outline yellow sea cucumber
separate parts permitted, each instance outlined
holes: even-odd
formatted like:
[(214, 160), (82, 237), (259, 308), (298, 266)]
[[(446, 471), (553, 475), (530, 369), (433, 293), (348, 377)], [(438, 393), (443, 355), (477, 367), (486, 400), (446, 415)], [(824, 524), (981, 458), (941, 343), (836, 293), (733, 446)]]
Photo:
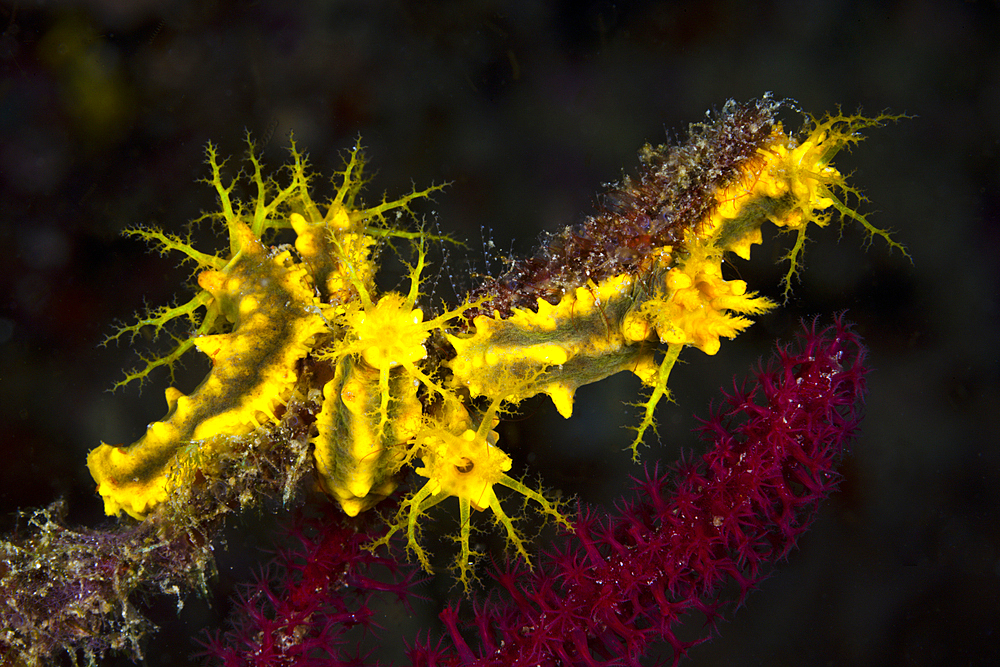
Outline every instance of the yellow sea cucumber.
[[(133, 335), (149, 325), (159, 332), (173, 319), (185, 318), (194, 330), (171, 351), (125, 379), (142, 381), (157, 366), (170, 366), (193, 346), (212, 360), (212, 371), (189, 396), (167, 388), (168, 413), (130, 447), (100, 445), (87, 460), (108, 512), (144, 517), (196, 472), (233, 453), (253, 432), (281, 427), (291, 397), (312, 403), (311, 434), (319, 484), (351, 516), (372, 507), (395, 490), (407, 465), (423, 480), (402, 502), (385, 538), (404, 532), (410, 550), (427, 570), (432, 562), (420, 543), (419, 517), (452, 496), (459, 502), (458, 571), (465, 586), (471, 582), (471, 510), (490, 510), (516, 552), (528, 561), (526, 546), (496, 491), (505, 486), (565, 524), (556, 502), (511, 476), (513, 464), (494, 431), (499, 416), (530, 396), (546, 393), (562, 416), (571, 417), (576, 389), (624, 370), (636, 374), (649, 390), (631, 447), (634, 458), (647, 430), (655, 427), (655, 408), (668, 392), (669, 375), (685, 347), (716, 355), (724, 338), (732, 338), (776, 304), (750, 290), (746, 282), (725, 275), (727, 252), (748, 258), (768, 221), (797, 235), (787, 257), (786, 294), (799, 265), (808, 224), (826, 225), (835, 211), (901, 248), (847, 204), (846, 195), (857, 195), (830, 161), (841, 149), (859, 140), (859, 132), (890, 118), (835, 115), (813, 123), (801, 137), (786, 133), (776, 117), (783, 104), (768, 97), (744, 105), (729, 104), (712, 120), (692, 127), (690, 139), (680, 146), (643, 147), (639, 177), (625, 179), (606, 193), (596, 214), (551, 236), (534, 257), (515, 262), (504, 276), (484, 279), (459, 306), (429, 317), (420, 290), (431, 234), (388, 226), (389, 211), (408, 212), (410, 203), (437, 190), (438, 185), (366, 208), (360, 201), (364, 162), (357, 144), (336, 177), (334, 198), (321, 204), (312, 200), (307, 164), (294, 145), (285, 185), (267, 177), (251, 149), (247, 176), (256, 193), (248, 203), (237, 200), (212, 147), (207, 156), (221, 211), (208, 217), (222, 222), (228, 234), (229, 250), (218, 257), (197, 251), (187, 241), (153, 228), (132, 232), (197, 263), (199, 291), (184, 305), (156, 310), (114, 336)], [(378, 246), (392, 238), (414, 248), (407, 292), (380, 292), (376, 285)]]
[[(128, 374), (124, 382), (145, 378), (154, 367), (172, 364), (193, 346), (213, 361), (209, 375), (189, 396), (172, 387), (166, 390), (168, 409), (166, 417), (150, 425), (143, 437), (128, 448), (103, 444), (88, 455), (88, 464), (109, 515), (125, 511), (140, 519), (165, 498), (185, 467), (211, 465), (212, 456), (224, 455), (238, 438), (267, 423), (273, 423), (299, 379), (299, 362), (316, 348), (336, 342), (330, 323), (358, 298), (359, 275), (374, 275), (369, 253), (378, 236), (392, 232), (377, 225), (391, 209), (406, 209), (414, 197), (427, 196), (436, 186), (370, 208), (361, 207), (357, 195), (362, 184), (359, 145), (352, 151), (334, 199), (326, 207), (325, 216), (310, 196), (305, 161), (292, 144), (289, 184), (282, 186), (263, 176), (260, 162), (251, 149), (249, 156), (256, 196), (250, 203), (241, 203), (231, 196), (236, 182), (223, 183), (222, 166), (213, 147), (209, 147), (210, 184), (217, 190), (221, 211), (213, 216), (224, 224), (229, 236), (229, 253), (223, 257), (201, 253), (177, 237), (155, 230), (137, 229), (133, 233), (160, 244), (164, 251), (179, 251), (199, 265), (199, 292), (184, 305), (161, 309), (115, 335), (136, 334), (143, 326), (153, 326), (157, 333), (173, 319), (184, 316), (197, 324), (195, 331), (161, 359), (149, 361), (144, 370)], [(260, 239), (269, 232), (291, 228), (297, 233), (295, 253), (290, 246), (268, 247)]]

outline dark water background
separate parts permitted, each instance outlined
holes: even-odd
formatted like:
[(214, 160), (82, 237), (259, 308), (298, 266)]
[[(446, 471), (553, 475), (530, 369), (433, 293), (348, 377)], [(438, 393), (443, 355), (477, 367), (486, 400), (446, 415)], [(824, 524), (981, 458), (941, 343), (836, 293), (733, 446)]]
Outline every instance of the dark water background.
[[(173, 231), (214, 206), (212, 191), (200, 183), (206, 141), (238, 157), (247, 132), (261, 144), (266, 162), (279, 167), (291, 131), (319, 174), (330, 174), (360, 133), (375, 171), (370, 198), (444, 180), (453, 184), (421, 212), (470, 245), (443, 265), (436, 295), (449, 300), (469, 286), (471, 273), (502, 269), (504, 255), (531, 251), (540, 232), (580, 219), (603, 184), (634, 168), (638, 146), (674, 135), (728, 99), (747, 100), (769, 91), (816, 115), (834, 110), (907, 113), (916, 117), (872, 132), (869, 140), (836, 163), (872, 201), (863, 208), (908, 247), (913, 264), (878, 241), (867, 251), (857, 229), (815, 233), (793, 301), (710, 358), (689, 349), (671, 381), (679, 402), (660, 411), (662, 444), (649, 449), (645, 460), (674, 459), (714, 391), (795, 329), (797, 318), (847, 309), (869, 344), (873, 371), (863, 435), (845, 469), (846, 481), (800, 547), (711, 643), (692, 652), (691, 665), (985, 665), (1000, 659), (1000, 397), (997, 348), (1000, 224), (1000, 22), (996, 2), (342, 2), (93, 0), (0, 4), (0, 496), (4, 513), (68, 498), (73, 522), (95, 524), (104, 519), (83, 460), (98, 442), (133, 442), (164, 410), (165, 375), (143, 390), (106, 391), (147, 345), (97, 347), (116, 321), (184, 294), (188, 270), (119, 234), (128, 225), (152, 223)], [(611, 503), (635, 471), (624, 452), (636, 383), (620, 377), (582, 392), (574, 420), (564, 423), (544, 400), (530, 403), (503, 435), (527, 472), (591, 503)], [(149, 650), (148, 665), (183, 664), (199, 626), (217, 624), (220, 610), (191, 601), (186, 617), (157, 616), (167, 626)], [(732, 271), (766, 293), (777, 294), (779, 243), (769, 239), (749, 264), (737, 262)], [(230, 535), (220, 586), (244, 577), (257, 558), (255, 531), (237, 526)], [(188, 392), (206, 370), (193, 359), (176, 383)], [(394, 616), (383, 643), (399, 645), (399, 616)], [(203, 228), (198, 247), (211, 249), (214, 238)]]

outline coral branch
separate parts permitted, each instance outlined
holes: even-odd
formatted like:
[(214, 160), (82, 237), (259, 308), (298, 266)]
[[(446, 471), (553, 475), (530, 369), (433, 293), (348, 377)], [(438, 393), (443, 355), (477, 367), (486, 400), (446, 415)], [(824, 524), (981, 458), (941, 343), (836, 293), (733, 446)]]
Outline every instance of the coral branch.
[[(282, 497), (286, 503), (312, 465), (305, 434), (315, 405), (293, 400), (283, 429), (263, 429), (221, 460), (211, 461), (201, 455), (199, 468), (142, 522), (101, 529), (71, 529), (63, 523), (61, 502), (31, 514), (22, 529), (0, 540), (0, 633), (0, 664), (36, 666), (53, 664), (65, 652), (75, 666), (80, 656), (91, 666), (112, 650), (141, 661), (144, 639), (157, 628), (143, 616), (139, 603), (141, 597), (153, 592), (175, 596), (179, 610), (186, 595), (193, 591), (208, 592), (208, 578), (215, 573), (213, 542), (227, 515), (261, 504), (267, 497)], [(292, 429), (293, 419), (299, 430)]]
[[(682, 461), (668, 476), (656, 470), (637, 482), (635, 498), (623, 504), (619, 515), (601, 520), (592, 510), (581, 509), (572, 534), (529, 573), (515, 565), (494, 575), (504, 593), (477, 607), (472, 633), (482, 636), (482, 647), (474, 655), (457, 629), (457, 606), (441, 613), (452, 642), (450, 646), (417, 645), (410, 654), (415, 665), (636, 665), (654, 642), (665, 640), (674, 648), (675, 664), (693, 644), (709, 639), (716, 618), (728, 604), (738, 605), (766, 574), (770, 564), (785, 557), (813, 519), (819, 502), (835, 489), (840, 478), (835, 469), (857, 428), (864, 389), (864, 348), (848, 326), (839, 321), (825, 330), (806, 329), (797, 348), (779, 349), (772, 362), (726, 396), (724, 407), (702, 423), (702, 437), (712, 448), (698, 461)], [(676, 633), (683, 616), (698, 611), (709, 619), (704, 636), (696, 642), (683, 642)], [(723, 590), (735, 583), (735, 600), (726, 601)]]
[[(406, 601), (416, 569), (398, 564), (392, 557), (374, 555), (362, 546), (385, 528), (372, 529), (370, 514), (350, 519), (332, 505), (326, 505), (319, 516), (306, 518), (301, 512), (288, 533), (298, 544), (293, 549), (279, 551), (268, 572), (243, 590), (238, 599), (236, 617), (230, 631), (205, 639), (203, 656), (210, 658), (210, 663), (226, 667), (333, 666), (365, 664), (359, 655), (345, 656), (345, 635), (356, 626), (367, 630), (371, 624), (370, 598), (376, 594), (391, 594)], [(383, 570), (394, 582), (375, 575), (377, 569)]]

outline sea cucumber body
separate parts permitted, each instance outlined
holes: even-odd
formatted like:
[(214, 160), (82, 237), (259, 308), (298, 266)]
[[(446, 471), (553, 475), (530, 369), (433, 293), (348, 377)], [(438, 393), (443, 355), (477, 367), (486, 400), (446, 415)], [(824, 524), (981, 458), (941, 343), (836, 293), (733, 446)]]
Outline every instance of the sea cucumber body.
[(328, 330), (304, 268), (293, 263), (287, 251), (273, 255), (246, 229), (241, 250), (223, 270), (206, 270), (199, 275), (199, 284), (214, 297), (208, 308), (217, 308), (233, 323), (231, 332), (196, 337), (195, 346), (212, 360), (211, 372), (189, 396), (172, 387), (165, 390), (169, 410), (163, 419), (150, 425), (142, 438), (127, 449), (103, 444), (88, 455), (88, 466), (97, 483), (109, 515), (123, 510), (140, 519), (150, 508), (166, 499), (176, 467), (194, 464), (215, 446), (225, 447), (227, 438), (244, 435), (276, 417), (276, 410), (286, 402), (297, 379), (296, 363), (310, 351), (318, 335)]

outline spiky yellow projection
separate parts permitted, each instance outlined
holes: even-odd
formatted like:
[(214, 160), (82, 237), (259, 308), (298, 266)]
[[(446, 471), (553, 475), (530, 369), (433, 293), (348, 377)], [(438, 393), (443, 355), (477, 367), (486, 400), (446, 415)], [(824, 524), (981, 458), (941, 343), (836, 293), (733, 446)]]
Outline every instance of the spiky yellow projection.
[(429, 481), (404, 500), (388, 533), (375, 544), (387, 543), (398, 530), (406, 529), (407, 545), (428, 573), (433, 571), (430, 561), (419, 540), (418, 519), (431, 508), (453, 496), (458, 500), (460, 529), (458, 540), (461, 549), (455, 561), (460, 580), (467, 590), (471, 583), (471, 575), (474, 555), (470, 547), (471, 525), (471, 510), (491, 510), (496, 522), (504, 527), (507, 537), (517, 554), (530, 563), (522, 537), (516, 529), (513, 521), (505, 512), (496, 493), (495, 486), (505, 487), (536, 503), (542, 511), (569, 528), (570, 524), (558, 510), (557, 504), (506, 474), (512, 467), (511, 458), (497, 446), (497, 435), (494, 429), (501, 400), (494, 401), (477, 425), (459, 402), (448, 402), (437, 411), (439, 415), (430, 418), (428, 426), (417, 433), (414, 439), (413, 455), (419, 457), (423, 465), (415, 468), (415, 472)]

